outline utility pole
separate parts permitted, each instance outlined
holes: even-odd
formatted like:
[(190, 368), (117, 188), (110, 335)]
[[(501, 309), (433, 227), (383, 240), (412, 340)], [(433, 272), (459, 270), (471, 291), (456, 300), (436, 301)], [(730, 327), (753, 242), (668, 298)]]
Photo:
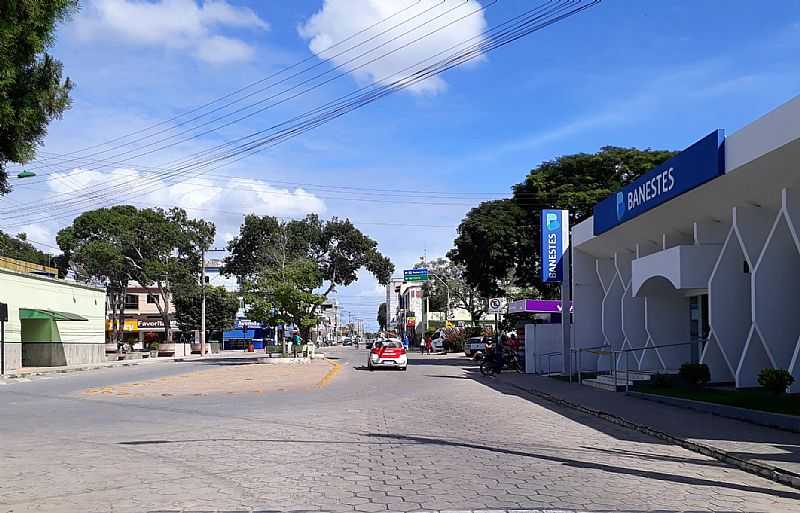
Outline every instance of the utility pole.
[(200, 335), (201, 341), (201, 357), (206, 356), (206, 305), (205, 282), (205, 248), (201, 248), (201, 295), (202, 299), (201, 304), (201, 331)]
[(201, 356), (203, 358), (206, 354), (206, 286), (205, 263), (205, 252), (225, 252), (225, 249), (207, 249), (203, 247), (201, 250), (201, 327), (200, 334)]

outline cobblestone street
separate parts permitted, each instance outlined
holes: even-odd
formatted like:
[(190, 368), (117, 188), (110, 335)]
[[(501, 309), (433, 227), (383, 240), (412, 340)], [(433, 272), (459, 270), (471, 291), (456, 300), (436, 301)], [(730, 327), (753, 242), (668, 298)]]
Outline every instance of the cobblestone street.
[(370, 372), (361, 369), (367, 353), (346, 347), (329, 352), (343, 368), (326, 387), (264, 394), (251, 393), (174, 397), (86, 396), (85, 389), (203, 370), (205, 363), (175, 364), (98, 371), (0, 386), (2, 461), (0, 468), (0, 502), (3, 512), (90, 512), (306, 510), (359, 512), (488, 509), (559, 509), (589, 511), (798, 511), (800, 492), (743, 472), (703, 456), (597, 419), (556, 407), (489, 381), (476, 379), (474, 364), (462, 358), (440, 356), (412, 357), (408, 372)]

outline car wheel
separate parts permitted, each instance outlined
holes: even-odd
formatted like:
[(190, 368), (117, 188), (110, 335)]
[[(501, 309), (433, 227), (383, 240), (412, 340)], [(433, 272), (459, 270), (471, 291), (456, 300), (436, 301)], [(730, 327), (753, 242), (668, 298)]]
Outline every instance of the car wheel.
[(407, 371), (407, 366), (403, 366), (405, 367), (401, 367), (400, 370), (403, 371)]

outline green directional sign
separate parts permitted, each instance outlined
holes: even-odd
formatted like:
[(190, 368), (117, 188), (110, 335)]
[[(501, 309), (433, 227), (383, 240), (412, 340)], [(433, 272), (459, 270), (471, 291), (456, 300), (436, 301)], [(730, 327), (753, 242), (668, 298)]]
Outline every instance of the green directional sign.
[(428, 269), (411, 269), (409, 270), (404, 270), (404, 281), (409, 282), (421, 282), (429, 280)]

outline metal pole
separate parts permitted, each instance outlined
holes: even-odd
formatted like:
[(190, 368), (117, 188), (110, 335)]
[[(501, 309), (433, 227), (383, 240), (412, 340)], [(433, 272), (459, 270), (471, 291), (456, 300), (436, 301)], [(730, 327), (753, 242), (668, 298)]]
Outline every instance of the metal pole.
[(0, 318), (0, 375), (5, 375), (5, 357), (4, 359), (5, 351), (5, 346), (4, 327), (5, 321)]
[[(561, 284), (561, 299), (562, 333), (562, 350), (563, 354), (568, 354), (571, 348), (571, 318), (570, 314), (571, 298), (571, 281), (570, 258), (569, 231), (565, 241), (566, 247), (562, 258), (563, 268), (563, 280)], [(563, 372), (571, 374), (570, 363), (569, 359), (563, 358), (564, 367)]]
[(201, 351), (201, 357), (206, 356), (206, 305), (205, 282), (205, 248), (201, 248), (201, 294), (202, 298), (201, 303), (201, 329), (200, 333)]
[(629, 352), (625, 352), (625, 363), (626, 371), (625, 378), (626, 376), (625, 383), (625, 391), (628, 392), (628, 387), (630, 379), (629, 374), (629, 363), (628, 356)]

